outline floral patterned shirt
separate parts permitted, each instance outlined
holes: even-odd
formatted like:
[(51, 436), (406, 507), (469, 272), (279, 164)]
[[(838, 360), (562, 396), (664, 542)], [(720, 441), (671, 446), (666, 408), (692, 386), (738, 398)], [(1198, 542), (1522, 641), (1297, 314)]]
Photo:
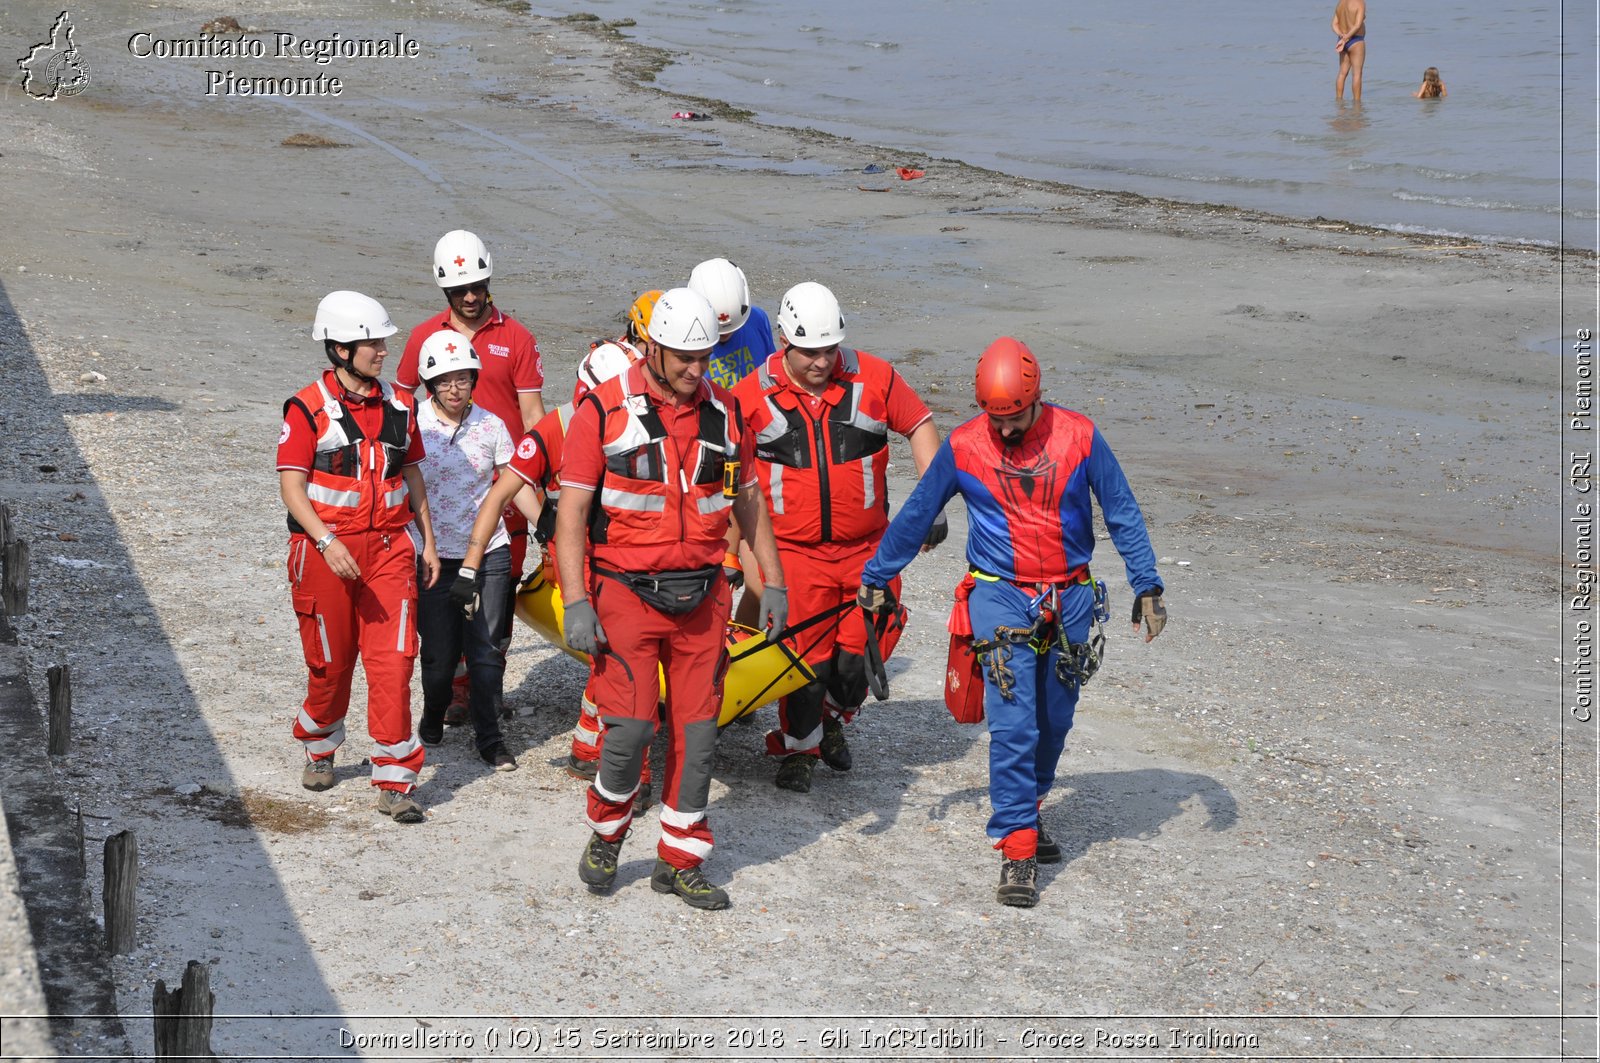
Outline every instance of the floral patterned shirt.
[[(495, 478), (496, 467), (510, 463), (515, 447), (502, 419), (476, 405), (471, 406), (463, 423), (455, 427), (442, 421), (431, 399), (422, 397), (417, 404), (417, 419), (426, 451), (421, 465), (439, 557), (456, 560), (465, 557), (471, 528)], [(486, 552), (509, 542), (503, 519), (497, 523)]]

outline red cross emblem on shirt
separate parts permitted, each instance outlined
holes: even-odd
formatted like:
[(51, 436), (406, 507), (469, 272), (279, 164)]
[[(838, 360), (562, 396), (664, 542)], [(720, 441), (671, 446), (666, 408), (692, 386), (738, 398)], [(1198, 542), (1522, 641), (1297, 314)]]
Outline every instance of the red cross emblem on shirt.
[(454, 263), (458, 268), (464, 265), (465, 260), (462, 256), (458, 256), (454, 259)]

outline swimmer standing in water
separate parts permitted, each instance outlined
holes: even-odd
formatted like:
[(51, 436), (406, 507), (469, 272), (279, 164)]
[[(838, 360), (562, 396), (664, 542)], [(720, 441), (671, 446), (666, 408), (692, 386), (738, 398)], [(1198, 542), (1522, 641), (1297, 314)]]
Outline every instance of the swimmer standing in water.
[(1336, 82), (1336, 98), (1343, 100), (1346, 78), (1352, 76), (1352, 99), (1359, 102), (1362, 94), (1362, 73), (1365, 56), (1365, 0), (1339, 0), (1331, 21), (1332, 30), (1339, 38), (1335, 48), (1339, 58), (1339, 67)]

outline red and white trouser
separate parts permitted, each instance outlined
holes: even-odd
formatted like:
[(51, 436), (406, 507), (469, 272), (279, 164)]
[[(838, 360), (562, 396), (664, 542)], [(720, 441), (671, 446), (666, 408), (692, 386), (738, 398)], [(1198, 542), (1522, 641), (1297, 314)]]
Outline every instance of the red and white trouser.
[[(860, 608), (848, 608), (836, 623), (821, 624), (797, 635), (789, 642), (819, 676), (817, 683), (779, 700), (780, 728), (766, 735), (767, 753), (779, 756), (800, 752), (817, 754), (825, 715), (848, 722), (859, 709), (866, 693), (865, 670), (866, 623)], [(788, 585), (789, 618), (792, 624), (856, 600), (863, 566), (875, 554), (880, 534), (860, 540), (799, 546), (778, 540), (779, 555)], [(898, 612), (879, 642), (884, 660), (892, 653), (905, 619)], [(888, 586), (898, 601), (901, 585), (898, 576)]]
[[(596, 704), (595, 683), (592, 673), (584, 688), (578, 720), (574, 728), (570, 751), (575, 760), (590, 763), (599, 763), (605, 729)], [(547, 578), (559, 588), (559, 578), (553, 543), (545, 544), (544, 570)], [(652, 779), (648, 754), (646, 754), (642, 767), (641, 783), (650, 783)], [(586, 559), (584, 574), (586, 580), (593, 579)]]
[(362, 659), (368, 688), (368, 730), (373, 741), (372, 784), (407, 793), (415, 784), (425, 753), (411, 730), (410, 685), (419, 643), (416, 625), (416, 548), (409, 534), (401, 533), (341, 533), (338, 540), (349, 550), (361, 574), (348, 582), (335, 575), (307, 536), (295, 533), (290, 539), (288, 565), (292, 598), (309, 675), (306, 698), (292, 730), (310, 758), (328, 758), (342, 743), (357, 655)]
[(587, 795), (587, 824), (606, 841), (620, 841), (630, 825), (643, 762), (656, 726), (660, 685), (658, 667), (666, 671), (666, 724), (671, 728), (660, 819), (659, 857), (679, 869), (697, 866), (712, 852), (713, 838), (706, 814), (726, 661), (725, 634), (732, 596), (725, 581), (716, 580), (706, 599), (690, 612), (670, 617), (646, 605), (626, 586), (609, 578), (593, 577), (590, 597), (609, 643), (595, 662), (590, 682), (605, 730), (599, 772)]
[[(605, 730), (605, 725), (601, 719), (595, 699), (594, 680), (592, 674), (585, 687), (582, 697), (579, 717), (574, 729), (571, 745), (571, 754), (574, 759), (590, 763), (598, 763), (601, 757)], [(642, 765), (641, 784), (649, 784), (652, 779), (649, 758), (647, 754)]]

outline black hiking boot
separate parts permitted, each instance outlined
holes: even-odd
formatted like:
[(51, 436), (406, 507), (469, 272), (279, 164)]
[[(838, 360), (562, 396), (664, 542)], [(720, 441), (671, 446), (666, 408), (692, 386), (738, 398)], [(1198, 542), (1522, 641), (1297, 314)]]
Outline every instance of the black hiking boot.
[(813, 772), (818, 759), (817, 755), (806, 753), (794, 753), (786, 756), (776, 774), (774, 783), (777, 787), (799, 793), (809, 793), (811, 789)]
[(1050, 864), (1059, 863), (1062, 859), (1062, 852), (1060, 844), (1048, 834), (1040, 822), (1037, 828), (1037, 838), (1036, 861), (1041, 864)]
[(591, 837), (580, 860), (578, 872), (581, 881), (593, 892), (602, 894), (610, 891), (617, 874), (621, 841), (607, 842), (596, 832)]
[(823, 720), (823, 736), (819, 745), (821, 760), (831, 769), (837, 772), (849, 772), (854, 762), (844, 735), (842, 721), (830, 716)]

